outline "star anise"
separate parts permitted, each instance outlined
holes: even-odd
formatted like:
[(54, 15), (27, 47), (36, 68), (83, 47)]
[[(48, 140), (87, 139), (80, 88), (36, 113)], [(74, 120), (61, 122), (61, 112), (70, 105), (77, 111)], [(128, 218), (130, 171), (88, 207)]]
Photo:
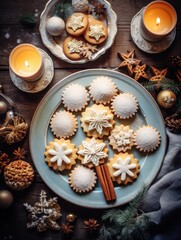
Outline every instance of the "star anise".
[(104, 4), (103, 4), (98, 1), (89, 1), (93, 4), (94, 8), (93, 6), (93, 10), (95, 14), (95, 15), (102, 16), (106, 16), (107, 14), (106, 10), (107, 12), (107, 10)]
[(60, 229), (63, 233), (68, 234), (72, 233), (73, 231), (74, 226), (69, 223), (63, 223), (60, 225)]
[(86, 229), (91, 232), (95, 230), (97, 230), (100, 225), (98, 224), (96, 219), (87, 219), (89, 220), (85, 220), (84, 223)]
[(24, 148), (22, 148), (18, 147), (18, 149), (13, 151), (14, 159), (22, 160), (25, 159), (25, 154), (27, 153)]
[(0, 173), (3, 171), (6, 166), (10, 163), (10, 159), (7, 153), (3, 153), (5, 152), (0, 151)]
[(180, 133), (181, 131), (181, 111), (179, 111), (173, 114), (174, 115), (168, 116), (166, 119), (165, 117), (165, 122), (167, 126), (168, 127), (170, 132), (176, 133)]

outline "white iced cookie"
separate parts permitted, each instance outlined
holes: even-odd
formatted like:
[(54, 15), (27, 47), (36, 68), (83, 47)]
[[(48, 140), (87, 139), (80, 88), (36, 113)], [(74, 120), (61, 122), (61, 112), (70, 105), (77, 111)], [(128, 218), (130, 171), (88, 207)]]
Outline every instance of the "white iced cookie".
[(68, 180), (70, 185), (73, 190), (79, 193), (82, 193), (91, 191), (95, 186), (97, 177), (96, 176), (96, 172), (95, 174), (94, 170), (88, 168), (83, 166), (77, 166), (77, 167), (73, 169), (69, 175), (69, 179)]
[(71, 113), (66, 111), (57, 111), (52, 117), (50, 121), (50, 128), (54, 135), (58, 138), (68, 138), (74, 135), (76, 131), (78, 126), (77, 124), (77, 120), (75, 116)]
[(90, 94), (93, 99), (96, 103), (100, 103), (105, 104), (109, 103), (113, 97), (117, 94), (117, 88), (115, 84), (112, 80), (111, 78), (105, 76), (101, 76), (96, 78), (91, 82), (89, 89)]
[(79, 84), (69, 84), (64, 90), (62, 94), (62, 100), (65, 108), (66, 106), (67, 110), (74, 111), (76, 112), (82, 110), (88, 103), (89, 99), (89, 95), (87, 91), (84, 86), (83, 86)]
[(136, 98), (136, 97), (129, 93), (120, 93), (120, 94), (116, 96), (113, 100), (111, 104), (111, 107), (114, 113), (118, 118), (123, 119), (127, 119), (133, 117), (136, 113), (138, 109), (138, 102)]
[(145, 126), (140, 127), (135, 133), (134, 136), (134, 143), (137, 149), (141, 150), (139, 151), (148, 152), (153, 151), (159, 146), (161, 141), (161, 137), (159, 131), (155, 128), (149, 125)]
[(58, 36), (62, 34), (65, 29), (65, 24), (64, 20), (59, 17), (55, 16), (51, 17), (47, 20), (46, 25), (46, 29), (50, 35), (54, 36)]

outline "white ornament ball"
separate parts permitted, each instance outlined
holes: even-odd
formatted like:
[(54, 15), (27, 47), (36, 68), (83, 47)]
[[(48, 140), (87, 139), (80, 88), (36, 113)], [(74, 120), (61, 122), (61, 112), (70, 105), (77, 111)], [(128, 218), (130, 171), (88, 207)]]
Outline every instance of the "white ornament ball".
[(59, 17), (55, 16), (52, 17), (51, 17), (47, 20), (46, 24), (46, 28), (49, 34), (53, 36), (58, 36), (62, 34), (65, 29), (65, 23), (63, 19)]

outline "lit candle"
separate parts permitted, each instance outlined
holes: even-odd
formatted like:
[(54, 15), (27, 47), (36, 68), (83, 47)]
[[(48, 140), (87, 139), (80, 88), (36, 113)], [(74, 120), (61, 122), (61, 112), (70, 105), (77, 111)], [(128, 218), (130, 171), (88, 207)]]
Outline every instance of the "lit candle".
[(154, 1), (147, 5), (143, 11), (140, 31), (143, 38), (147, 40), (152, 42), (156, 42), (161, 40), (169, 34), (175, 28), (177, 21), (177, 15), (175, 9), (168, 3), (164, 1)]
[(10, 55), (9, 60), (10, 67), (15, 74), (24, 80), (32, 82), (38, 80), (42, 75), (44, 70), (42, 57), (40, 51), (34, 45), (28, 44), (21, 44), (19, 45), (13, 49)]

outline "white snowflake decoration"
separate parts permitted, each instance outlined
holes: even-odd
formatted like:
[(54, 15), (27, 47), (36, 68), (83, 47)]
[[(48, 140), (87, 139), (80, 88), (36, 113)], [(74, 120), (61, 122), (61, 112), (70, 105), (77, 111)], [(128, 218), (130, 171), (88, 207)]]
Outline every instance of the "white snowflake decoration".
[(175, 99), (174, 98), (167, 96), (164, 98), (164, 102), (165, 102), (170, 105), (170, 103), (171, 105), (173, 101), (174, 103)]
[(132, 169), (136, 168), (136, 164), (132, 163), (134, 164), (129, 164), (131, 160), (131, 159), (132, 158), (128, 157), (124, 160), (121, 159), (123, 158), (118, 158), (117, 161), (118, 163), (113, 164), (113, 168), (118, 170), (113, 173), (114, 178), (115, 177), (118, 177), (120, 174), (121, 180), (122, 181), (124, 181), (126, 178), (126, 174), (130, 176), (131, 177), (135, 176), (134, 175), (133, 172), (130, 171), (130, 169)]
[(108, 121), (112, 119), (111, 115), (109, 115), (108, 116), (107, 111), (99, 111), (91, 110), (91, 112), (90, 117), (85, 118), (85, 122), (88, 123), (89, 123), (88, 130), (90, 131), (94, 129), (100, 134), (102, 134), (103, 128), (112, 128), (112, 125)]
[(66, 156), (69, 155), (74, 151), (71, 149), (67, 149), (67, 147), (65, 143), (64, 143), (61, 145), (59, 145), (59, 144), (55, 142), (54, 145), (54, 149), (55, 150), (51, 149), (47, 152), (52, 155), (53, 155), (53, 157), (49, 159), (52, 163), (57, 162), (57, 166), (60, 167), (61, 167), (63, 162), (66, 162), (64, 163), (68, 164), (72, 161)]
[(118, 146), (120, 147), (121, 146), (126, 146), (130, 144), (131, 140), (131, 133), (129, 132), (120, 131), (119, 134), (115, 135), (114, 137)]
[(97, 40), (95, 41), (99, 41), (99, 39), (103, 36), (105, 36), (105, 34), (103, 30), (103, 27), (100, 25), (92, 25), (91, 27), (90, 25), (90, 29), (89, 36), (91, 37), (93, 37)]
[(75, 39), (72, 39), (72, 40), (68, 42), (67, 46), (68, 46), (70, 54), (71, 53), (80, 53), (81, 48), (83, 45), (83, 41), (79, 41)]
[(59, 224), (55, 221), (61, 217), (61, 211), (60, 207), (57, 202), (57, 197), (51, 198), (49, 200), (45, 199), (47, 198), (46, 193), (44, 190), (42, 190), (39, 197), (40, 201), (34, 204), (34, 206), (29, 205), (28, 203), (24, 203), (24, 205), (29, 213), (28, 218), (27, 228), (29, 229), (36, 228), (40, 232), (46, 231), (48, 228), (54, 230), (60, 230), (60, 228)]
[(72, 16), (68, 25), (68, 27), (73, 29), (74, 32), (79, 29), (83, 27), (84, 27), (83, 18), (82, 16)]
[(83, 164), (92, 163), (94, 164), (92, 165), (98, 166), (99, 164), (99, 160), (107, 157), (108, 156), (103, 150), (106, 145), (105, 143), (97, 143), (96, 139), (94, 138), (92, 138), (90, 142), (84, 141), (83, 140), (82, 144), (84, 148), (83, 150), (79, 150), (78, 153), (79, 154), (83, 156), (84, 156)]

